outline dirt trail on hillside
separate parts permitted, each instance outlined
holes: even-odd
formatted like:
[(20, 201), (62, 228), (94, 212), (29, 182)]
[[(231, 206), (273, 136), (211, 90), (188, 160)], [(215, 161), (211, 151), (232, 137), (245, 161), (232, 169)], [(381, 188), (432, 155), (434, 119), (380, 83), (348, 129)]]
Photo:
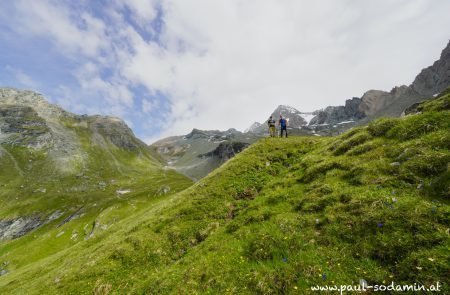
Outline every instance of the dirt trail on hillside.
[(24, 176), (24, 172), (23, 171), (20, 167), (18, 163), (14, 157), (10, 152), (5, 149), (0, 145), (0, 156), (1, 156), (3, 152), (4, 154), (8, 155), (11, 160), (12, 161), (15, 168), (18, 172), (21, 175), (19, 176)]

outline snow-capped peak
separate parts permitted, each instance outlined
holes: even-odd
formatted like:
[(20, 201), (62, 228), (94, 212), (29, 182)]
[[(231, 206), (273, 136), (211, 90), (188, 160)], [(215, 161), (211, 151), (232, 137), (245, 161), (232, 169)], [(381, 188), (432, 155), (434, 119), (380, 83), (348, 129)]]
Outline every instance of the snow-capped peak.
[(300, 112), (296, 109), (290, 106), (284, 105), (280, 105), (278, 108), (279, 111), (281, 112), (285, 112), (293, 114), (296, 114)]
[(252, 132), (256, 130), (257, 128), (261, 126), (261, 123), (257, 122), (254, 122), (250, 127), (244, 130), (244, 133)]

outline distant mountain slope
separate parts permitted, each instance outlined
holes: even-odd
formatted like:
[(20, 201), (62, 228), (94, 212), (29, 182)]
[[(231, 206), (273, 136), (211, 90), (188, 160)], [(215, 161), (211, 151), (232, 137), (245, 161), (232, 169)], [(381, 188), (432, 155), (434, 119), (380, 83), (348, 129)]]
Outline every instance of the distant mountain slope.
[(194, 129), (192, 132), (184, 136), (179, 136), (171, 137), (155, 142), (151, 146), (167, 163), (167, 167), (171, 168), (195, 180), (197, 180), (205, 176), (211, 171), (218, 167), (248, 145), (256, 141), (259, 137), (251, 133), (242, 133), (236, 130), (232, 129), (225, 131), (212, 130), (208, 131)]
[[(202, 178), (232, 157), (260, 138), (267, 136), (268, 128), (266, 123), (262, 124), (256, 122), (243, 133), (234, 129), (230, 129), (226, 131), (210, 130), (201, 130), (195, 129), (190, 133), (186, 135), (169, 137), (155, 142), (150, 146), (167, 162), (167, 167), (172, 168), (196, 181)], [(280, 115), (288, 119), (289, 125), (288, 130), (291, 135), (304, 135), (313, 134), (311, 130), (306, 129), (302, 129), (314, 115), (311, 113), (302, 113), (290, 106), (281, 105), (276, 108), (272, 114), (276, 121), (278, 120)]]
[(254, 122), (253, 124), (246, 129), (245, 128), (244, 133), (254, 132), (255, 131), (260, 127), (261, 127), (262, 124), (258, 122)]
[[(49, 103), (40, 95), (31, 91), (23, 91), (10, 88), (0, 88), (0, 204), (0, 241), (22, 236), (31, 231), (61, 223), (61, 231), (66, 231), (63, 225), (82, 216), (91, 223), (104, 209), (139, 202), (145, 202), (145, 198), (135, 199), (136, 194), (144, 188), (152, 196), (170, 188), (171, 193), (188, 186), (191, 182), (183, 176), (173, 171), (165, 170), (158, 155), (144, 143), (135, 137), (130, 128), (119, 118), (100, 116), (80, 116), (65, 111), (59, 107)], [(87, 237), (86, 233), (77, 230), (77, 239), (67, 240), (71, 243)], [(97, 224), (90, 234), (94, 234), (99, 229)], [(78, 226), (80, 221), (74, 221)]]
[(440, 57), (433, 65), (422, 70), (416, 77), (412, 84), (408, 86), (403, 85), (394, 88), (389, 92), (378, 90), (370, 90), (364, 93), (361, 99), (355, 98), (346, 101), (345, 107), (340, 106), (336, 107), (329, 107), (318, 112), (317, 116), (312, 120), (312, 124), (335, 124), (344, 121), (362, 119), (361, 123), (363, 124), (372, 119), (386, 116), (391, 117), (400, 116), (404, 109), (413, 104), (421, 101), (424, 99), (438, 94), (450, 86), (450, 41), (442, 52)]
[(297, 133), (304, 126), (308, 125), (309, 121), (315, 116), (311, 113), (303, 113), (293, 107), (285, 105), (279, 105), (263, 122), (259, 127), (255, 128), (250, 132), (257, 134), (261, 136), (268, 134), (268, 128), (267, 121), (271, 115), (278, 125), (279, 118), (280, 120), (280, 115), (287, 119), (288, 123), (288, 127), (292, 132)]
[(449, 241), (450, 151), (450, 93), (417, 105), (403, 118), (378, 120), (335, 137), (294, 137), (286, 139), (261, 139), (187, 190), (159, 201), (139, 213), (134, 214), (88, 240), (81, 242), (65, 251), (31, 263), (27, 262), (26, 253), (34, 251), (35, 243), (20, 239), (14, 244), (0, 247), (0, 261), (7, 261), (4, 267), (10, 272), (0, 277), (0, 288), (4, 293), (99, 294), (111, 293), (138, 294), (197, 294), (313, 294), (311, 287), (329, 285), (389, 285), (393, 282), (403, 285), (423, 284), (428, 287), (439, 282), (442, 294), (449, 294)]

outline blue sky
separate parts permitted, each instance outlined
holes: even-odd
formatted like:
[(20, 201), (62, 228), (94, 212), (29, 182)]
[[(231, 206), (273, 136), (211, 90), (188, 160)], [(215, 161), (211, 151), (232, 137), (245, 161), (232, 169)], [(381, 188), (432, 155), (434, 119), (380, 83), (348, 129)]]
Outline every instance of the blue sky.
[(75, 113), (115, 115), (124, 119), (139, 137), (148, 142), (165, 136), (188, 133), (192, 128), (209, 129), (226, 129), (233, 127), (242, 130), (255, 121), (262, 121), (278, 104), (288, 104), (302, 111), (311, 111), (331, 105), (343, 104), (345, 99), (361, 95), (369, 89), (390, 90), (393, 86), (411, 83), (417, 72), (437, 59), (450, 38), (450, 2), (443, 0), (322, 1), (228, 0), (207, 1), (193, 0), (132, 0), (88, 1), (18, 0), (14, 1), (0, 0), (0, 85), (35, 90), (43, 94), (48, 99)]

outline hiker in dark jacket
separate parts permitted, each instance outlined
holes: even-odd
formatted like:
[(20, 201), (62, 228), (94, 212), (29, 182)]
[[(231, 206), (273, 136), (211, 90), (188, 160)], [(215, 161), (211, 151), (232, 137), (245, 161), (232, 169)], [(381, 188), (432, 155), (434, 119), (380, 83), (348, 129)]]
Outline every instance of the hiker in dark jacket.
[(278, 123), (280, 127), (280, 137), (283, 137), (283, 131), (285, 132), (285, 136), (286, 138), (288, 137), (287, 128), (287, 120), (285, 119), (280, 115), (280, 118)]
[(276, 136), (275, 123), (276, 123), (272, 116), (270, 116), (269, 120), (267, 122), (269, 129), (269, 131), (270, 137), (274, 137)]

